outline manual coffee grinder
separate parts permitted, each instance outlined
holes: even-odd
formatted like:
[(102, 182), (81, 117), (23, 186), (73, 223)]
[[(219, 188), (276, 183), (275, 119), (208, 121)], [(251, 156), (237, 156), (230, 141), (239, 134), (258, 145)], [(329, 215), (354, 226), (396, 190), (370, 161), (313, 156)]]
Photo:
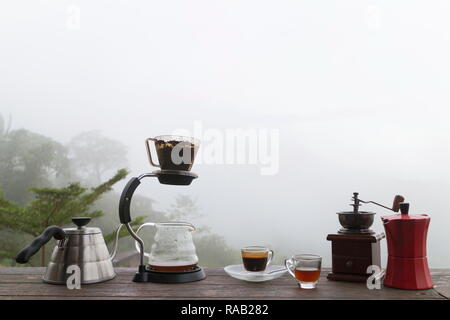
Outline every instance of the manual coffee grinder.
[(358, 193), (354, 192), (352, 197), (353, 203), (349, 205), (353, 207), (353, 211), (338, 212), (339, 221), (342, 227), (336, 234), (329, 234), (326, 239), (332, 242), (332, 272), (326, 277), (330, 280), (360, 282), (366, 282), (370, 275), (367, 270), (369, 266), (375, 265), (381, 268), (380, 241), (386, 237), (384, 233), (376, 233), (370, 229), (374, 220), (375, 212), (362, 211), (358, 210), (362, 203), (371, 203), (392, 211), (398, 212), (400, 202), (404, 201), (403, 197), (398, 195), (395, 197), (392, 208), (385, 206), (373, 201), (364, 201), (358, 198)]
[[(161, 184), (179, 186), (187, 186), (199, 176), (190, 171), (200, 143), (194, 138), (178, 136), (159, 136), (154, 138), (149, 138), (145, 140), (149, 163), (161, 169), (132, 178), (122, 192), (119, 204), (119, 212), (120, 222), (125, 225), (129, 233), (136, 241), (140, 256), (140, 262), (138, 270), (133, 279), (134, 282), (181, 283), (196, 281), (206, 278), (204, 270), (197, 265), (198, 261), (193, 241), (190, 233), (196, 229), (190, 223), (180, 222), (150, 223), (144, 224), (135, 232), (131, 226), (130, 205), (133, 194), (143, 178), (156, 177)], [(144, 250), (144, 242), (138, 235), (139, 230), (145, 226), (154, 226), (157, 230), (151, 254), (147, 254)], [(149, 142), (154, 141), (159, 165), (153, 161)], [(143, 259), (146, 255), (153, 263), (145, 264)]]

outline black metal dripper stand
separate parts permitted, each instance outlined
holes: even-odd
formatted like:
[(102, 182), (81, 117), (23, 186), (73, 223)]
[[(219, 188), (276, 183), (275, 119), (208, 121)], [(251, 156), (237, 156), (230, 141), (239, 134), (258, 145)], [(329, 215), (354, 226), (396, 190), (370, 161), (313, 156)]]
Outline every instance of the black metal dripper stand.
[(181, 283), (197, 281), (204, 279), (206, 275), (203, 269), (197, 266), (190, 270), (175, 272), (167, 272), (152, 270), (144, 264), (144, 241), (135, 233), (130, 224), (131, 220), (130, 209), (131, 200), (134, 192), (140, 184), (142, 179), (148, 177), (156, 177), (161, 184), (174, 185), (190, 185), (192, 181), (198, 177), (195, 173), (178, 170), (158, 170), (151, 173), (142, 174), (138, 177), (133, 177), (126, 185), (121, 195), (119, 205), (119, 214), (121, 223), (124, 224), (131, 235), (138, 243), (140, 248), (140, 264), (138, 270), (133, 279), (134, 282), (176, 283)]

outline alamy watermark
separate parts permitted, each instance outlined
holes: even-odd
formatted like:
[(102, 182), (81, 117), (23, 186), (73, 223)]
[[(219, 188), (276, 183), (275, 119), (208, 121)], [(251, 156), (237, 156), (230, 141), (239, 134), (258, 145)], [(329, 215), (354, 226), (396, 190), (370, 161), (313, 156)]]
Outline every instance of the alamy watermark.
[(381, 10), (379, 6), (374, 4), (370, 4), (372, 5), (368, 5), (366, 15), (366, 22), (369, 29), (375, 31), (381, 28)]
[(66, 20), (65, 24), (67, 29), (70, 30), (80, 30), (81, 26), (81, 10), (79, 6), (77, 5), (71, 5), (66, 7)]
[(173, 135), (195, 137), (201, 141), (201, 145), (194, 163), (203, 164), (232, 165), (253, 165), (260, 166), (260, 175), (273, 175), (277, 174), (279, 170), (280, 144), (280, 133), (279, 129), (256, 128), (247, 128), (249, 129), (237, 128), (220, 129), (212, 128), (204, 128), (202, 121), (195, 121), (193, 124), (193, 130), (183, 129), (178, 129), (172, 132)]
[(381, 284), (384, 273), (380, 266), (376, 265), (370, 265), (369, 267), (368, 265), (366, 272), (371, 275), (367, 278), (366, 285), (369, 290), (374, 290), (374, 289), (378, 290), (382, 289)]
[(66, 284), (66, 285), (69, 290), (77, 289), (81, 289), (81, 270), (79, 266), (77, 265), (71, 265), (67, 267), (66, 273), (71, 275), (67, 277)]

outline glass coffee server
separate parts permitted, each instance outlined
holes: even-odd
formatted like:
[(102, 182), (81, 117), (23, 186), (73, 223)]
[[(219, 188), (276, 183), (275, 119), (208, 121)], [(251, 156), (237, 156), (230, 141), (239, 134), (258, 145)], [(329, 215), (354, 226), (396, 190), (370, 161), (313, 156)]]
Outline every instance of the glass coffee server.
[[(140, 184), (142, 179), (149, 177), (156, 177), (161, 184), (183, 186), (187, 186), (199, 176), (190, 171), (199, 146), (199, 141), (193, 138), (178, 136), (159, 136), (154, 138), (148, 138), (145, 142), (149, 160), (152, 165), (161, 168), (155, 171), (131, 178), (122, 192), (119, 204), (119, 212), (120, 222), (125, 225), (129, 233), (135, 240), (140, 256), (138, 271), (133, 278), (134, 282), (180, 283), (198, 281), (207, 278), (204, 270), (198, 266), (198, 259), (191, 234), (196, 229), (193, 225), (183, 222), (147, 223), (139, 227), (135, 233), (130, 224), (131, 220), (130, 209), (131, 200), (135, 191)], [(145, 254), (143, 241), (138, 235), (139, 230), (148, 226), (153, 226), (157, 231), (151, 252)], [(155, 145), (159, 165), (153, 162), (150, 145), (151, 140)], [(143, 262), (146, 255), (149, 259), (149, 265)]]

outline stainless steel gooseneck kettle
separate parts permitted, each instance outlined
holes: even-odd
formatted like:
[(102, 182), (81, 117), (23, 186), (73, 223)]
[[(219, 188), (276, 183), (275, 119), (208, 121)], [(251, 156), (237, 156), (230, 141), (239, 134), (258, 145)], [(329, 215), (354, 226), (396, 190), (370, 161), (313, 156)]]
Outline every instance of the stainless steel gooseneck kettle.
[(71, 275), (66, 273), (68, 267), (72, 265), (76, 265), (80, 268), (81, 274), (81, 283), (83, 284), (103, 282), (111, 279), (116, 276), (112, 262), (116, 254), (118, 237), (121, 226), (117, 229), (113, 253), (110, 255), (100, 229), (95, 227), (86, 227), (92, 218), (84, 217), (72, 218), (73, 223), (78, 227), (63, 229), (57, 226), (49, 226), (41, 235), (36, 238), (26, 247), (19, 252), (16, 258), (16, 262), (21, 263), (27, 263), (34, 254), (53, 237), (58, 241), (54, 249), (49, 263), (43, 277), (44, 282), (55, 284), (65, 284), (67, 279)]

